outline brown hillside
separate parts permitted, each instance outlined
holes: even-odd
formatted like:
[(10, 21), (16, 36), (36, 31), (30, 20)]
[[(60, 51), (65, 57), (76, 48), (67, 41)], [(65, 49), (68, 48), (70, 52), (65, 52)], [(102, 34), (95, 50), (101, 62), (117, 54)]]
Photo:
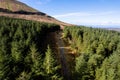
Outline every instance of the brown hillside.
[(65, 23), (58, 20), (42, 12), (37, 11), (39, 10), (34, 9), (23, 3), (16, 0), (0, 0), (0, 16), (4, 16), (16, 18), (20, 18), (29, 20), (33, 20), (43, 22), (54, 23), (62, 25), (62, 27), (65, 25), (71, 25), (66, 23)]
[(16, 0), (0, 0), (0, 8), (7, 9), (13, 11), (18, 11), (22, 10), (32, 12), (36, 12), (38, 11), (28, 6), (27, 5)]

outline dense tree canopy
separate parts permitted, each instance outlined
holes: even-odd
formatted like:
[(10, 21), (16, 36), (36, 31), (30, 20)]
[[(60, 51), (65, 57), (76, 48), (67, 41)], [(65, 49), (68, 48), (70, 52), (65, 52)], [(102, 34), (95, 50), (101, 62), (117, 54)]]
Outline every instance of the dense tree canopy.
[[(31, 21), (21, 19), (17, 19), (4, 17), (0, 17), (0, 69), (0, 80), (64, 80), (64, 79), (61, 74), (60, 71), (61, 66), (58, 63), (55, 57), (54, 52), (51, 47), (46, 40), (46, 36), (51, 32), (54, 32), (60, 30), (60, 26), (59, 25), (47, 23)], [(72, 75), (72, 80), (120, 80), (120, 33), (115, 31), (111, 31), (97, 28), (90, 28), (82, 26), (77, 27), (72, 26), (74, 27), (66, 27), (63, 31), (64, 35), (63, 33), (64, 40), (65, 40), (69, 43), (71, 48), (74, 52), (76, 54), (74, 63), (73, 68), (75, 69), (71, 69)]]
[[(60, 74), (56, 74), (57, 72), (60, 68), (55, 59), (54, 59), (53, 53), (50, 47), (49, 46), (47, 51), (47, 47), (48, 43), (46, 41), (46, 35), (47, 35), (51, 32), (57, 31), (60, 29), (59, 25), (40, 22), (30, 21), (26, 20), (9, 18), (5, 17), (0, 17), (0, 56), (0, 80), (39, 80), (43, 79), (45, 80), (58, 79), (56, 80), (61, 79), (61, 75)], [(46, 58), (49, 58), (49, 63), (45, 62), (47, 61)], [(49, 68), (50, 72), (48, 70)], [(49, 65), (51, 66), (46, 66)], [(46, 68), (49, 67), (48, 69)], [(54, 64), (53, 62), (54, 60)], [(52, 75), (51, 73), (52, 71)]]
[(71, 46), (72, 49), (75, 50), (76, 50), (77, 57), (75, 59), (75, 64), (77, 64), (73, 67), (75, 67), (73, 70), (73, 79), (76, 80), (120, 80), (120, 33), (115, 31), (111, 31), (97, 28), (90, 28), (82, 26), (78, 26), (80, 27), (65, 27), (64, 32), (64, 36), (65, 40), (67, 40)]

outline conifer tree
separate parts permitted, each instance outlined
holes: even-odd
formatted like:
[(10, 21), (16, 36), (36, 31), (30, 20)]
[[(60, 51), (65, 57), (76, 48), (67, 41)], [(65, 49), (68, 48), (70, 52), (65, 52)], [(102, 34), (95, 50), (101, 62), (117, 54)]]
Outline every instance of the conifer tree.
[(57, 64), (53, 56), (52, 50), (51, 50), (49, 46), (48, 47), (47, 52), (45, 54), (44, 62), (43, 63), (43, 67), (45, 71), (45, 73), (48, 79), (51, 80), (58, 79), (58, 80), (62, 78), (59, 76), (57, 70), (61, 67), (58, 65)]

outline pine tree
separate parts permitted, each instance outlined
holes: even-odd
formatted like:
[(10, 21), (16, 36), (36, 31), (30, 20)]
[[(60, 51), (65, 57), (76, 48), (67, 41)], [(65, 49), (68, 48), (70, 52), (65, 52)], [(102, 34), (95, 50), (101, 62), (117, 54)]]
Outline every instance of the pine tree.
[(48, 79), (53, 79), (51, 80), (58, 79), (58, 80), (61, 79), (60, 76), (59, 77), (57, 70), (61, 67), (59, 66), (58, 66), (53, 56), (52, 50), (51, 50), (49, 46), (48, 47), (47, 52), (45, 54), (44, 62), (43, 63), (43, 67), (46, 75)]
[(84, 80), (88, 78), (90, 76), (86, 75), (89, 73), (87, 67), (87, 58), (88, 56), (83, 54), (82, 55), (76, 58), (75, 72), (74, 74), (75, 78), (75, 80)]
[(31, 48), (30, 46), (30, 50), (31, 60), (33, 64), (30, 66), (32, 66), (31, 69), (32, 67), (32, 72), (35, 73), (36, 76), (43, 75), (44, 75), (42, 69), (42, 64), (43, 64), (41, 55), (39, 55), (41, 54), (37, 52), (37, 48), (36, 48), (35, 44), (32, 44)]
[(45, 72), (48, 74), (52, 74), (53, 72), (54, 65), (55, 63), (53, 58), (52, 51), (48, 45), (47, 53), (46, 51), (45, 55), (46, 54), (43, 65), (45, 68)]

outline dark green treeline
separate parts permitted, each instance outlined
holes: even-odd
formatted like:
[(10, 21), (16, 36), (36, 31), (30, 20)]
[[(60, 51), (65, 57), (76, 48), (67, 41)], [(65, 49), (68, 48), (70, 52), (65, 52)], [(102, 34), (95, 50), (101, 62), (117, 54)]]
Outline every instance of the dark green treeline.
[(75, 52), (76, 50), (75, 64), (74, 69), (71, 69), (72, 73), (73, 80), (120, 80), (120, 33), (114, 31), (110, 31), (102, 29), (89, 28), (87, 27), (82, 26), (78, 27), (65, 27), (64, 32), (64, 37), (69, 43), (71, 47)]
[(50, 34), (49, 33), (49, 32), (53, 32), (58, 30), (60, 29), (59, 25), (46, 23), (42, 23), (38, 22), (25, 20), (21, 19), (16, 19), (4, 17), (0, 17), (0, 80), (58, 80), (62, 79), (61, 76), (60, 72), (59, 74), (58, 72), (60, 68), (59, 64), (57, 64), (57, 62), (54, 57), (54, 55), (51, 49), (48, 45), (46, 41), (46, 35)]

